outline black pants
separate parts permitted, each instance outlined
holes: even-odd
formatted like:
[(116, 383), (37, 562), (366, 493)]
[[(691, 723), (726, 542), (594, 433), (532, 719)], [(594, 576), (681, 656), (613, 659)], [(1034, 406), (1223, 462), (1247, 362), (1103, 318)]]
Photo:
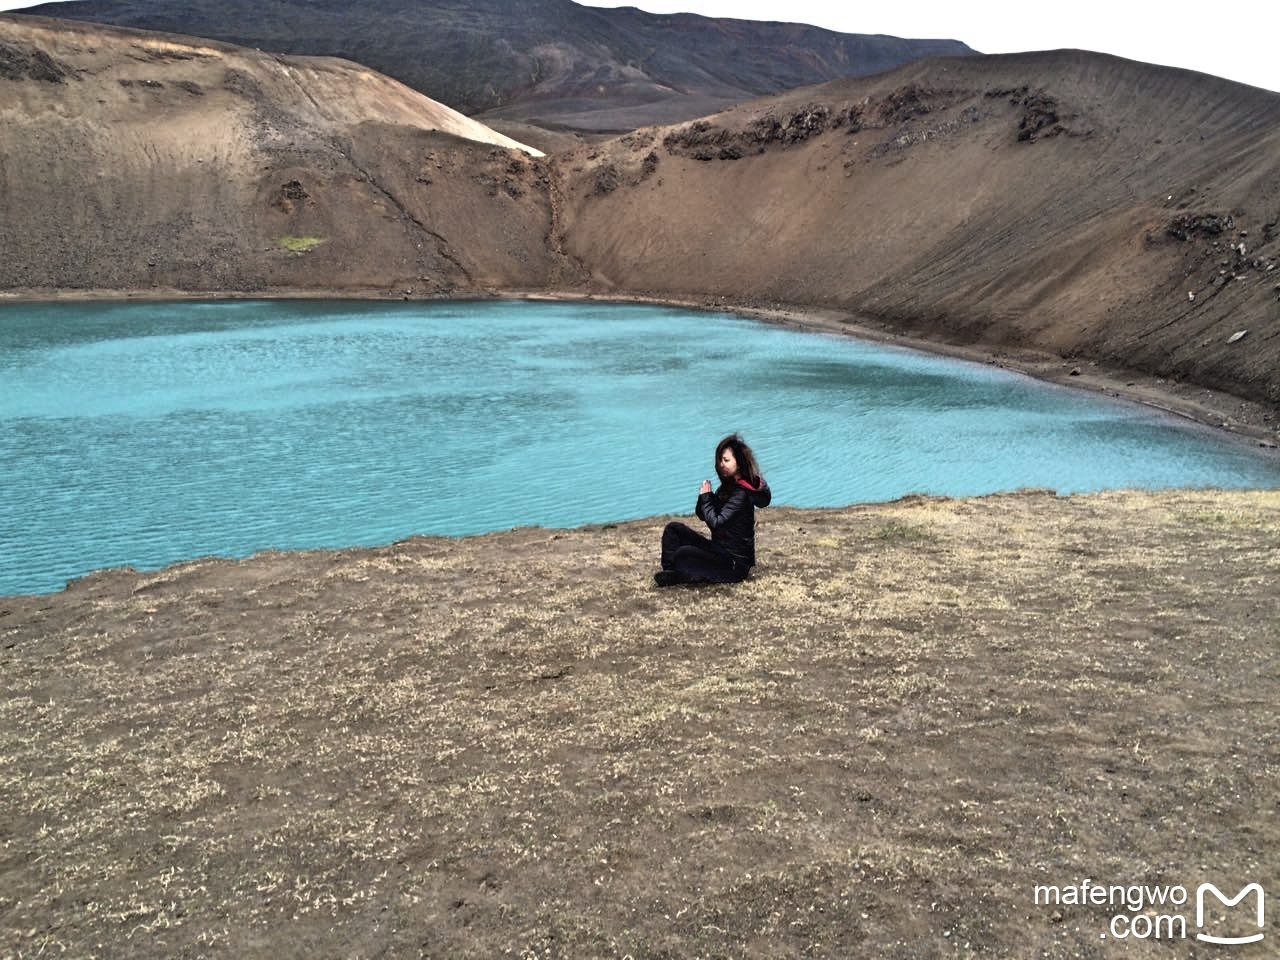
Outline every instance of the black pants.
[(681, 522), (669, 522), (663, 531), (661, 543), (661, 569), (679, 572), (692, 581), (705, 581), (717, 583), (736, 582), (745, 579), (749, 571), (748, 567), (709, 538), (700, 534)]

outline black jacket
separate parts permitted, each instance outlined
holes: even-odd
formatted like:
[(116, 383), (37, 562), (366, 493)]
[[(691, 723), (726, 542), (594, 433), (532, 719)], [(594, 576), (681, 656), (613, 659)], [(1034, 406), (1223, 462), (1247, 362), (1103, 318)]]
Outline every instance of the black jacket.
[(754, 508), (768, 506), (771, 501), (771, 490), (762, 477), (757, 488), (740, 479), (723, 482), (716, 491), (698, 495), (695, 514), (708, 525), (713, 541), (725, 549), (737, 560), (750, 568), (756, 564), (754, 536)]

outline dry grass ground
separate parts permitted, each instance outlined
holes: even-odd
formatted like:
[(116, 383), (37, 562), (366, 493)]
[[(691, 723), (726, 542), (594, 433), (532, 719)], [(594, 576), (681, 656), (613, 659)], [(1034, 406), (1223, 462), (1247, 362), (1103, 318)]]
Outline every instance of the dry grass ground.
[(567, 531), (521, 530), (464, 540), (420, 539), (377, 549), (200, 561), (155, 573), (103, 572), (55, 596), (0, 600), (0, 956), (861, 957), (1263, 957), (1280, 939), (1273, 903), (1261, 945), (1223, 949), (1196, 942), (1194, 906), (1183, 905), (1188, 939), (1116, 941), (1109, 923), (1124, 907), (1036, 904), (1035, 884), (1134, 884), (1279, 890), (1280, 600), (1280, 492), (1118, 493), (1064, 498), (1028, 492), (970, 500), (923, 499), (823, 511), (766, 510), (760, 515), (761, 565), (752, 581), (730, 587), (660, 591), (651, 584), (660, 520)]

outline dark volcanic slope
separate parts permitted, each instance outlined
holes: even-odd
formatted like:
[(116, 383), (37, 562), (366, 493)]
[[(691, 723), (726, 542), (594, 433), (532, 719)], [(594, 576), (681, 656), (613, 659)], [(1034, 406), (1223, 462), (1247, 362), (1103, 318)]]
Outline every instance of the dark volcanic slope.
[(283, 53), (337, 56), (364, 63), (464, 113), (571, 126), (584, 130), (620, 130), (693, 118), (749, 98), (844, 76), (873, 74), (925, 56), (971, 52), (961, 42), (842, 34), (802, 25), (705, 18), (693, 15), (658, 16), (632, 8), (598, 10), (565, 0), (345, 0), (198, 0), (166, 5), (134, 0), (79, 0), (33, 7), (23, 12), (206, 37)]

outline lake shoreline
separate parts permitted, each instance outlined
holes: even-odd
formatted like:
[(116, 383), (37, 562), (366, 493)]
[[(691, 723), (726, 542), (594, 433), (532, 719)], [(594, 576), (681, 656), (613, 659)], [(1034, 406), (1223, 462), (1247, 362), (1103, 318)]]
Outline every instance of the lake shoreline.
[(1193, 383), (1171, 380), (1115, 364), (1061, 356), (1045, 350), (988, 343), (958, 343), (901, 332), (884, 323), (836, 308), (778, 303), (771, 304), (737, 301), (722, 297), (673, 297), (631, 293), (507, 289), (479, 291), (439, 297), (412, 296), (383, 289), (353, 290), (279, 289), (270, 291), (98, 290), (10, 291), (0, 292), (0, 303), (157, 301), (280, 300), (442, 301), (529, 300), (646, 304), (733, 313), (764, 322), (811, 331), (839, 335), (977, 363), (990, 364), (1044, 381), (1139, 403), (1213, 428), (1249, 445), (1280, 452), (1280, 408)]
[[(1280, 439), (1280, 413), (1270, 406), (1196, 384), (1174, 381), (1116, 365), (1060, 356), (1046, 351), (995, 344), (961, 344), (903, 333), (888, 326), (838, 309), (779, 304), (766, 306), (734, 303), (724, 300), (654, 298), (639, 296), (615, 297), (555, 295), (547, 299), (580, 299), (630, 303), (646, 303), (730, 312), (766, 322), (815, 332), (828, 333), (1006, 369), (1046, 382), (1098, 393), (1141, 404), (1200, 423), (1266, 449), (1276, 449)], [(525, 298), (540, 299), (537, 294), (522, 294)]]
[[(514, 522), (554, 529), (655, 515), (685, 507), (682, 485), (655, 479), (658, 496), (629, 495), (625, 508), (609, 492), (610, 472), (595, 465), (601, 458), (542, 449), (537, 461), (562, 465), (533, 484), (537, 495), (513, 497), (503, 470), (456, 480), (477, 462), (471, 444), (444, 439), (456, 424), (481, 424), (491, 443), (500, 423), (529, 423), (519, 411), (523, 397), (539, 398), (538, 416), (555, 426), (560, 392), (549, 372), (565, 361), (575, 370), (573, 434), (604, 436), (615, 420), (595, 420), (588, 411), (626, 408), (636, 426), (677, 422), (751, 386), (734, 409), (750, 418), (750, 430), (788, 467), (775, 478), (797, 506), (888, 501), (912, 492), (959, 496), (1035, 486), (1060, 490), (1280, 486), (1280, 459), (1203, 425), (995, 367), (908, 348), (900, 337), (854, 338), (842, 318), (758, 312), (528, 296), (448, 301), (277, 299), (71, 301), (15, 307), (5, 312), (6, 341), (50, 343), (93, 341), (87, 349), (20, 359), (4, 415), (57, 416), (65, 411), (56, 397), (75, 394), (77, 410), (134, 415), (163, 411), (166, 426), (147, 430), (147, 451), (136, 463), (114, 433), (93, 426), (73, 435), (51, 425), (3, 465), (15, 488), (55, 490), (18, 524), (27, 534), (10, 550), (25, 578), (0, 577), (0, 593), (50, 592), (89, 570), (128, 564), (152, 570), (199, 555), (247, 556), (259, 550), (385, 543), (417, 532), (465, 537)], [(262, 432), (238, 421), (242, 412), (203, 419), (200, 438), (189, 442), (174, 411), (223, 407), (227, 384), (287, 384), (289, 409), (326, 408), (329, 377), (356, 384), (375, 378), (379, 397), (430, 394), (405, 430), (383, 423), (373, 432), (357, 410), (347, 410), (340, 433), (377, 439), (360, 444), (373, 469), (310, 468), (350, 462), (349, 448), (332, 442), (332, 414), (289, 413), (288, 421), (311, 431), (303, 443), (288, 429), (272, 438), (291, 458), (312, 504), (361, 506), (363, 521), (285, 522), (258, 497), (226, 495), (223, 490), (277, 490), (280, 463), (244, 439)], [(247, 355), (238, 338), (212, 341), (186, 334), (222, 330), (229, 310), (231, 327), (271, 327), (270, 341), (293, 344), (292, 317), (341, 323), (321, 337), (327, 344), (364, 343), (358, 351), (306, 349), (303, 377), (292, 374), (294, 347), (265, 350), (256, 332)], [(977, 383), (989, 408), (979, 432), (1001, 455), (974, 459), (968, 443), (955, 444), (949, 416), (972, 406), (973, 394), (951, 397), (951, 382)], [(78, 450), (79, 463), (134, 463), (138, 473), (116, 468), (73, 483), (41, 449)], [(682, 435), (646, 450), (645, 457), (674, 458), (690, 472), (701, 469), (702, 443)], [(515, 331), (522, 342), (535, 316), (536, 360), (506, 368), (492, 354)], [(842, 453), (829, 463), (796, 436), (818, 436), (837, 450), (858, 448), (862, 470), (848, 471)], [(135, 372), (117, 381), (98, 361), (96, 340), (135, 343), (140, 358), (110, 352), (111, 368)], [(1165, 458), (1164, 432), (1185, 438), (1202, 456)], [(516, 503), (484, 519), (463, 506), (482, 497)], [(400, 451), (416, 450), (421, 435), (432, 436), (432, 451), (399, 461)], [(793, 464), (826, 464), (802, 482)], [(614, 350), (620, 336), (633, 345), (623, 366)], [(393, 519), (370, 505), (404, 501)], [(672, 370), (682, 370), (680, 385), (654, 387)], [(1088, 410), (1088, 436), (1078, 434), (1077, 410)], [(1119, 449), (1099, 427), (1118, 423)], [(504, 384), (472, 387), (505, 369)], [(198, 490), (199, 515), (183, 506)], [(198, 446), (204, 454), (190, 461), (184, 451)], [(908, 387), (899, 387), (899, 372), (910, 371)], [(499, 422), (491, 402), (503, 397)], [(1006, 461), (995, 473), (981, 463)], [(1073, 426), (1059, 433), (1060, 413)]]

